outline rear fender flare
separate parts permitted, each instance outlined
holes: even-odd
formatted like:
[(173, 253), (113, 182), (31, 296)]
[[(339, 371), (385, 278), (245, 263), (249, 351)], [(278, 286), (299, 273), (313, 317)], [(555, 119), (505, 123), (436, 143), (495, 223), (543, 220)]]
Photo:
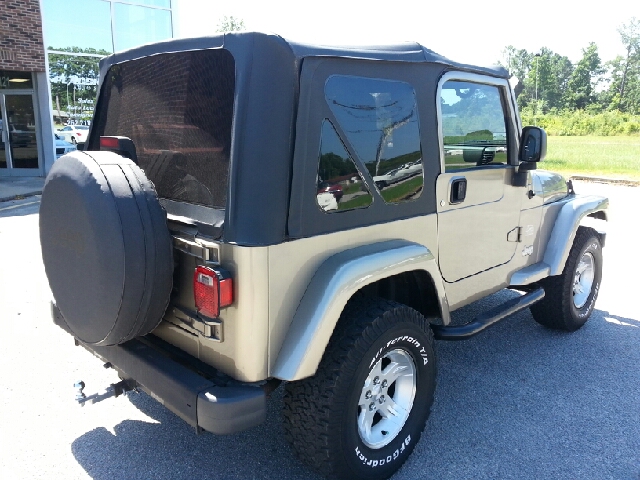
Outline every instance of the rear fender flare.
[(315, 273), (298, 307), (274, 367), (273, 377), (289, 381), (297, 380), (314, 375), (335, 327), (346, 304), (355, 293), (365, 286), (385, 278), (408, 271), (425, 270), (433, 280), (437, 292), (441, 315), (445, 324), (449, 323), (449, 309), (443, 284), (434, 256), (428, 248), (422, 245), (402, 240), (392, 240), (358, 247), (338, 253), (324, 261)]

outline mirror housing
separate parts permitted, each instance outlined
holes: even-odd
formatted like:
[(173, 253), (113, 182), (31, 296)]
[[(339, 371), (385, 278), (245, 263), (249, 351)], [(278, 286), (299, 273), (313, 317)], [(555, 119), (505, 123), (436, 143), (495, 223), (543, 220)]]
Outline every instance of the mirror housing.
[(519, 153), (519, 160), (522, 162), (538, 162), (545, 159), (547, 147), (547, 135), (544, 129), (534, 126), (528, 126), (523, 128), (521, 137)]

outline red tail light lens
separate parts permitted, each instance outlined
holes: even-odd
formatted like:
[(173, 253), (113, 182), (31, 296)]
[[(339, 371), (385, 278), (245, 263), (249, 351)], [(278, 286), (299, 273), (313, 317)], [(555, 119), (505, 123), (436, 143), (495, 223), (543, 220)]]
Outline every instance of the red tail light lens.
[(214, 269), (202, 266), (198, 266), (195, 271), (194, 276), (194, 293), (196, 309), (202, 315), (213, 318), (217, 318), (220, 313), (220, 309), (228, 306), (233, 303), (233, 282), (229, 273), (221, 269)]
[(100, 147), (102, 148), (111, 149), (115, 149), (115, 150), (119, 149), (119, 139), (114, 137), (110, 137), (102, 136), (100, 138)]

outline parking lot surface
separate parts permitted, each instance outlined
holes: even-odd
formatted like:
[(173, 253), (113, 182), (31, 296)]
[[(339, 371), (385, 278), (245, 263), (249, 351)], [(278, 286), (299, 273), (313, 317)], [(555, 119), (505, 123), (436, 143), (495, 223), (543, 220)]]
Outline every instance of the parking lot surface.
[[(466, 342), (437, 342), (438, 384), (432, 415), (415, 452), (393, 479), (640, 479), (640, 313), (638, 279), (640, 269), (638, 211), (640, 188), (576, 182), (577, 192), (607, 195), (611, 202), (602, 286), (594, 314), (584, 328), (572, 334), (550, 331), (536, 324), (526, 309)], [(296, 460), (285, 441), (281, 424), (282, 391), (277, 389), (270, 400), (267, 422), (255, 429), (233, 436), (195, 435), (193, 429), (145, 394), (133, 394), (82, 408), (74, 402), (73, 382), (83, 378), (88, 395), (118, 381), (115, 371), (102, 369), (101, 362), (79, 347), (48, 318), (50, 294), (40, 254), (38, 230), (39, 196), (22, 200), (0, 203), (0, 290), (2, 365), (0, 372), (0, 418), (1, 432), (0, 476), (4, 479), (58, 478), (110, 480), (114, 478), (167, 479), (215, 478), (220, 479), (308, 479), (319, 478)], [(464, 323), (491, 305), (497, 305), (517, 293), (501, 292), (455, 312), (454, 322)]]

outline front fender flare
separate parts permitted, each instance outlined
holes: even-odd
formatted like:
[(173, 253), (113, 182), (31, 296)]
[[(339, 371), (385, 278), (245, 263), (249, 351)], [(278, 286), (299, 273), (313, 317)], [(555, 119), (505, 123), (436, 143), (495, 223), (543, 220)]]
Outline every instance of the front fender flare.
[(433, 255), (429, 249), (423, 245), (401, 240), (392, 240), (354, 248), (341, 252), (330, 257), (321, 264), (311, 281), (298, 307), (275, 364), (273, 374), (275, 378), (291, 381), (314, 375), (341, 314), (349, 299), (359, 290), (365, 286), (387, 277), (409, 271), (425, 270), (432, 277), (437, 292), (442, 317), (445, 324), (449, 323), (449, 310), (444, 289), (438, 268)]
[(557, 217), (549, 240), (546, 247), (543, 262), (550, 267), (549, 276), (558, 275), (562, 273), (576, 234), (578, 226), (584, 217), (593, 213), (602, 211), (606, 220), (606, 210), (609, 204), (608, 198), (590, 195), (586, 196), (577, 196), (566, 203), (561, 209)]

